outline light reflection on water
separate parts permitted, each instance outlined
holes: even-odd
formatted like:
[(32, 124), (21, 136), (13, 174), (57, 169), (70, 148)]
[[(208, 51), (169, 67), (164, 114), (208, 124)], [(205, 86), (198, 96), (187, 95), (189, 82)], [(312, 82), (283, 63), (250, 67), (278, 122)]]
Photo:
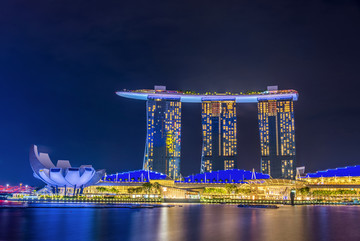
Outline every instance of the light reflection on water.
[(181, 207), (146, 209), (105, 208), (101, 209), (83, 208), (54, 208), (0, 209), (0, 240), (127, 240), (132, 241), (145, 240), (174, 241), (181, 240), (208, 241), (217, 240), (247, 240), (276, 241), (329, 240), (345, 241), (360, 240), (360, 207), (354, 206), (283, 206), (276, 210), (268, 209), (242, 209), (232, 205), (196, 205), (192, 204)]

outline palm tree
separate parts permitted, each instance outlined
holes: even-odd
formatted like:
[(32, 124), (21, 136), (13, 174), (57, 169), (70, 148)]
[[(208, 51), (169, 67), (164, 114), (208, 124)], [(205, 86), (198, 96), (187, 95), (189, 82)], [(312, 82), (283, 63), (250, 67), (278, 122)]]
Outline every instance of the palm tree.
[(129, 194), (135, 193), (133, 192), (135, 191), (134, 188), (128, 188), (128, 190), (127, 190)]
[(118, 193), (119, 192), (118, 189), (117, 189), (114, 187), (113, 186), (110, 190), (110, 192), (114, 193)]
[(145, 183), (142, 185), (142, 186), (146, 193), (149, 194), (150, 193), (153, 186), (154, 185), (149, 182)]
[(232, 184), (227, 184), (226, 183), (225, 188), (228, 194), (230, 194), (234, 192), (236, 192), (237, 188), (236, 185)]
[(156, 193), (161, 193), (161, 185), (157, 182), (156, 182), (152, 184), (153, 188), (154, 189)]
[(105, 187), (96, 187), (96, 190), (99, 192), (103, 192), (107, 191), (107, 188)]

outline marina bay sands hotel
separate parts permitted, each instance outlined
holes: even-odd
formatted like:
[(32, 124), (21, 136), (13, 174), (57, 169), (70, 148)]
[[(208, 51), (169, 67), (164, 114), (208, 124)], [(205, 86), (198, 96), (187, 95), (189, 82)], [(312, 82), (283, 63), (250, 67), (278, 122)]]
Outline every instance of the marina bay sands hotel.
[(147, 134), (144, 158), (143, 169), (155, 171), (163, 173), (174, 179), (180, 177), (181, 139), (181, 109), (182, 103), (202, 103), (202, 136), (203, 140), (200, 172), (210, 172), (220, 170), (228, 170), (236, 168), (237, 144), (237, 128), (236, 103), (258, 103), (258, 120), (260, 136), (261, 154), (261, 172), (267, 174), (274, 178), (281, 178), (294, 179), (296, 174), (296, 162), (294, 114), (293, 104), (298, 98), (298, 93), (294, 90), (278, 90), (277, 86), (268, 86), (267, 90), (262, 92), (232, 93), (197, 93), (189, 91), (167, 91), (165, 86), (155, 86), (155, 89), (127, 90), (116, 92), (119, 96), (146, 101), (147, 121)]

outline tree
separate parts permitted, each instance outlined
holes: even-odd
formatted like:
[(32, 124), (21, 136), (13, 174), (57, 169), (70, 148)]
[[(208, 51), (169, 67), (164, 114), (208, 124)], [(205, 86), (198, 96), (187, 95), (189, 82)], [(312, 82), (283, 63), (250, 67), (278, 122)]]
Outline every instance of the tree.
[(152, 185), (154, 190), (155, 190), (156, 193), (161, 193), (161, 186), (158, 182), (154, 182), (156, 183), (152, 183), (154, 184)]
[(227, 184), (226, 183), (225, 188), (228, 194), (230, 194), (235, 193), (237, 189), (236, 185), (232, 184)]
[(109, 190), (105, 187), (96, 187), (96, 190), (99, 192), (104, 192)]
[(117, 189), (114, 187), (112, 187), (109, 191), (112, 193), (118, 193), (119, 192), (118, 189)]
[(135, 187), (135, 192), (138, 193), (142, 193), (143, 192), (143, 188), (141, 187), (137, 187), (136, 189)]
[(226, 190), (223, 188), (211, 188), (205, 187), (203, 193), (206, 194), (218, 194), (222, 195), (226, 193)]
[(142, 186), (145, 192), (148, 194), (150, 193), (153, 186), (150, 182), (146, 182), (148, 183), (144, 183)]
[(251, 194), (252, 192), (250, 188), (241, 188), (237, 189), (237, 192), (238, 194), (247, 195)]
[(298, 188), (298, 192), (302, 195), (305, 196), (309, 194), (310, 190), (310, 188), (308, 187), (304, 187), (299, 189)]

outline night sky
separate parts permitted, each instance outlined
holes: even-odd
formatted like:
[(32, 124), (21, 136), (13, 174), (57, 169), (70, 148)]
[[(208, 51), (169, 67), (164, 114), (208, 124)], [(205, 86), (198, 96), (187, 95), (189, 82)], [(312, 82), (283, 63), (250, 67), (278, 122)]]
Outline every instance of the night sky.
[[(296, 141), (298, 166), (305, 165), (308, 172), (360, 163), (360, 1), (341, 0), (327, 1), (310, 0), (306, 1), (148, 1), (118, 1), (64, 0), (22, 1), (12, 0), (0, 2), (0, 185), (21, 183), (42, 186), (41, 182), (33, 178), (28, 159), (29, 150), (32, 144), (38, 144), (40, 151), (48, 152), (53, 161), (60, 159), (70, 160), (73, 165), (91, 164), (97, 169), (107, 169), (107, 173), (141, 169), (142, 165), (146, 135), (145, 102), (122, 98), (115, 94), (116, 90), (150, 88), (156, 85), (166, 85), (168, 89), (204, 91), (230, 91), (265, 90), (267, 85), (279, 85), (279, 89), (296, 89), (299, 93), (299, 99), (295, 104)], [(256, 104), (238, 104), (238, 168), (260, 170), (260, 152)], [(182, 150), (181, 171), (184, 176), (199, 172), (201, 152), (201, 104), (184, 104), (182, 109)]]

